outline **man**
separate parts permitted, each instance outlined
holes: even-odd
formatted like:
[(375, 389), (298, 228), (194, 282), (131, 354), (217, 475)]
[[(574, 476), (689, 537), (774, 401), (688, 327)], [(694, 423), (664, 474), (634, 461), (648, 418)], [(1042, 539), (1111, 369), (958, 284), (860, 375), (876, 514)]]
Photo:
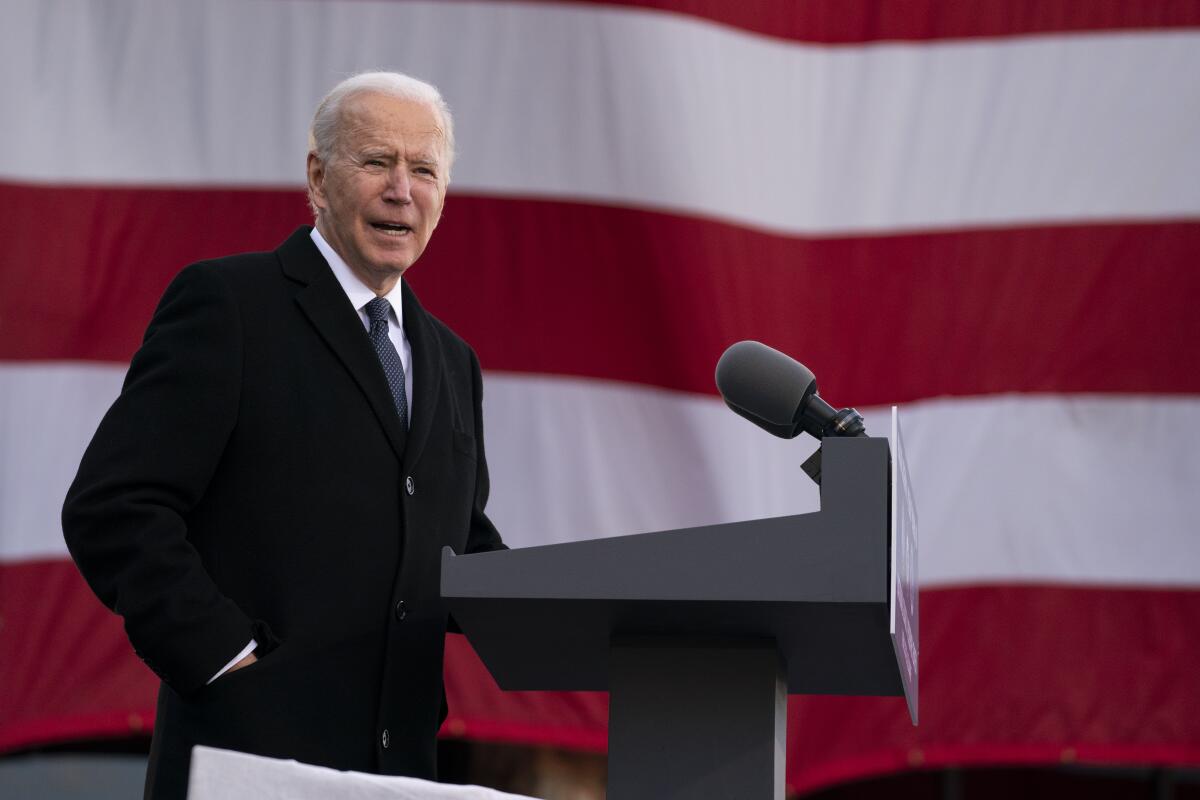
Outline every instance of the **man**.
[(439, 599), (439, 555), (445, 544), (466, 553), (504, 547), (484, 512), (489, 486), (482, 436), (480, 368), (471, 348), (422, 308), (401, 275), (419, 258), (440, 219), (453, 152), (452, 119), (435, 88), (400, 74), (367, 72), (337, 85), (317, 109), (310, 136), (308, 191), (317, 226), (298, 230), (274, 252), (233, 256), (186, 267), (164, 294), (118, 399), (99, 426), (68, 495), (63, 514), (64, 536), (81, 571), (101, 600), (123, 617), (133, 648), (162, 679), (147, 782), (148, 797), (184, 797), (191, 746), (205, 744), (354, 770), (435, 778), (435, 732), (445, 715), (441, 677), (446, 614)]

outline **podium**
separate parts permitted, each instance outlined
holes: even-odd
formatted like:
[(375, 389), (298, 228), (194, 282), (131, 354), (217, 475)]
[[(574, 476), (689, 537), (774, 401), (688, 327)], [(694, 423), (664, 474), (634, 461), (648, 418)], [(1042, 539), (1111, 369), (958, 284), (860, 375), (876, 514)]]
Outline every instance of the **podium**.
[(786, 694), (905, 695), (914, 725), (917, 720), (916, 522), (895, 408), (891, 448), (884, 437), (824, 440), (820, 511), (798, 515), (461, 556), (443, 549), (441, 589), (446, 605), (501, 688), (508, 690), (607, 690), (610, 694), (608, 796), (614, 800), (784, 797)]

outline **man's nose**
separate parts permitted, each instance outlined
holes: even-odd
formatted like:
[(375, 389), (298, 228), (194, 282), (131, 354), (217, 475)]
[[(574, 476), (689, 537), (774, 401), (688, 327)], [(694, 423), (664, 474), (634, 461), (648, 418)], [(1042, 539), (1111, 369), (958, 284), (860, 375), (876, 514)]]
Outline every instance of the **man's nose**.
[(403, 204), (411, 202), (411, 181), (407, 169), (404, 165), (396, 165), (389, 171), (387, 184), (384, 193), (384, 199), (390, 202), (394, 202)]

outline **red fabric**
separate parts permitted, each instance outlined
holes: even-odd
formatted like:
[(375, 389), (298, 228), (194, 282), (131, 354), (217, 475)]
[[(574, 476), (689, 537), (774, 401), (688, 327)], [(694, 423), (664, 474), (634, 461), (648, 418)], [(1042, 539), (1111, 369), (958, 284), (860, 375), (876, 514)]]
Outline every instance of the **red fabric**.
[[(1018, 392), (1197, 393), (1200, 389), (1200, 319), (1191, 309), (1200, 291), (1200, 222), (1051, 226), (833, 238), (787, 237), (694, 217), (576, 203), (452, 195), (436, 238), (409, 277), (425, 303), (476, 347), (485, 369), (605, 378), (713, 394), (712, 364), (732, 341), (754, 337), (800, 357), (840, 399), (864, 406), (936, 396)], [(173, 274), (190, 261), (279, 242), (297, 225), (312, 221), (297, 190), (165, 189), (98, 187), (40, 187), (0, 183), (0, 237), (11, 243), (9, 268), (0, 273), (0, 359), (129, 360), (159, 297)], [(61, 218), (89, 220), (88, 237), (61, 236), (56, 228)], [(72, 275), (71, 281), (46, 281), (45, 275)]]
[(151, 730), (158, 679), (134, 656), (119, 618), (100, 605), (70, 560), (0, 563), (0, 610), (4, 615), (0, 633), (0, 742), (0, 752), (75, 738), (129, 735)]
[[(1055, 764), (1067, 761), (1106, 763), (1200, 763), (1200, 696), (1190, 689), (1200, 643), (1190, 632), (1200, 629), (1200, 591), (1139, 590), (1027, 585), (925, 590), (921, 598), (921, 725), (910, 725), (901, 698), (793, 696), (789, 705), (787, 781), (791, 791), (804, 791), (846, 780), (921, 766), (1016, 763)], [(604, 694), (500, 693), (467, 644), (461, 640), (450, 642), (448, 684), (451, 712), (444, 733), (485, 739), (602, 748), (608, 699)], [(554, 723), (565, 719), (579, 728), (561, 740)]]
[[(623, 6), (686, 15), (777, 38), (820, 44), (852, 44), (891, 40), (935, 40), (1007, 36), (1063, 32), (1183, 27), (1200, 25), (1200, 4), (1192, 0), (1160, 0), (1151, 3), (1134, 0), (1099, 0), (1090, 3), (1077, 0), (978, 0), (968, 3), (939, 0), (906, 0), (902, 2), (872, 2), (868, 0), (737, 0), (569, 0), (580, 5)], [(560, 5), (560, 0), (542, 0)]]
[[(1200, 591), (1013, 585), (926, 590), (921, 597), (921, 726), (909, 725), (902, 698), (793, 697), (789, 709), (787, 783), (797, 791), (909, 767), (960, 764), (1095, 762), (1100, 763), (1200, 763), (1200, 696), (1195, 691), (1194, 667), (1200, 660)], [(132, 655), (117, 618), (99, 605), (69, 561), (0, 564), (0, 608), (7, 610), (0, 644), (0, 752), (78, 737), (123, 736), (150, 730), (157, 679)], [(447, 648), (447, 688), (450, 711), (442, 735), (504, 742), (531, 743), (599, 751), (606, 747), (607, 695), (602, 693), (501, 692), (462, 636), (450, 636)]]
[[(1021, 392), (1174, 394), (1191, 404), (1200, 390), (1200, 269), (1200, 220), (1163, 218), (814, 237), (778, 235), (739, 224), (663, 212), (569, 201), (452, 194), (440, 230), (411, 278), (426, 304), (477, 347), (485, 369), (605, 379), (710, 394), (715, 358), (734, 339), (757, 338), (796, 355), (813, 368), (832, 402), (865, 406), (942, 396)], [(1062, 763), (1200, 764), (1199, 590), (1006, 584), (923, 591), (921, 629), (921, 728), (910, 727), (900, 698), (802, 697), (789, 708), (788, 784), (795, 791), (916, 766)], [(0, 275), (0, 362), (128, 361), (163, 289), (184, 263), (273, 245), (311, 218), (299, 187), (270, 188), (32, 185), (0, 180), (0, 235), (7, 245)], [(0, 563), (0, 752), (75, 739), (143, 734), (152, 723), (156, 678), (133, 656), (118, 619), (101, 607), (67, 559)], [(554, 0), (545, 9), (563, 15), (588, 5), (623, 9), (646, 25), (668, 19), (725, 25), (739, 43), (762, 36), (755, 50), (904, 41), (941, 52), (953, 40), (1079, 32), (1126, 32), (1200, 27), (1200, 3), (1049, 0), (877, 3), (830, 0)], [(604, 694), (500, 693), (464, 639), (452, 636), (446, 657), (451, 712), (442, 735), (600, 750), (606, 746), (607, 699)], [(1130, 164), (1169, 171), (1188, 151), (1165, 125), (1162, 153), (1129, 147)], [(1002, 92), (1023, 61), (1024, 47), (1012, 47), (977, 90)], [(1130, 87), (1181, 89), (1146, 63), (1128, 72)], [(1134, 213), (1189, 208), (1186, 192), (1162, 207), (1146, 196), (1119, 207)], [(1148, 478), (1182, 498), (1189, 488), (1172, 463)], [(184, 91), (201, 111), (216, 89), (207, 77)], [(1001, 142), (1033, 118), (992, 118)], [(203, 36), (186, 62), (203, 68), (213, 54)], [(197, 136), (191, 156), (223, 152), (215, 140)], [(121, 54), (125, 40), (97, 38), (98, 54)], [(1099, 470), (1086, 441), (1066, 455)], [(1006, 147), (982, 143), (978, 158), (1005, 158)], [(600, 76), (580, 91), (620, 92)], [(851, 53), (869, 76), (871, 45)], [(498, 94), (494, 108), (521, 112), (520, 103)], [(54, 537), (53, 513), (38, 521), (40, 535)], [(988, 188), (976, 179), (963, 192), (967, 201)], [(1116, 524), (1103, 535), (1138, 543)], [(354, 53), (330, 48), (334, 61), (351, 63)], [(109, 174), (82, 159), (79, 174)], [(37, 477), (7, 486), (10, 499)], [(1148, 141), (1141, 127), (1129, 125), (1132, 141)], [(229, 132), (223, 122), (203, 131), (210, 137)], [(1137, 103), (1113, 111), (1136, 120)], [(663, 41), (683, 43), (685, 24)], [(712, 154), (724, 167), (735, 147)], [(290, 90), (312, 92), (318, 84), (302, 81)], [(658, 42), (647, 27), (644, 52)], [(768, 79), (766, 101), (779, 100)], [(879, 102), (867, 93), (848, 101)]]

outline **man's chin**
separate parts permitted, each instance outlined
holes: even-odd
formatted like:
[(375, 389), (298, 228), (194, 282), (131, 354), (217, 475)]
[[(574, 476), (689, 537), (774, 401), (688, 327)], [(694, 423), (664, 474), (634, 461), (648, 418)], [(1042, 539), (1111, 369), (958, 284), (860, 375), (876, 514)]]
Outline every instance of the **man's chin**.
[(373, 271), (380, 273), (402, 273), (415, 262), (420, 252), (410, 240), (386, 245), (372, 247), (365, 253)]
[(412, 264), (417, 259), (404, 257), (396, 257), (396, 254), (388, 254), (392, 257), (376, 259), (372, 266), (372, 271), (378, 275), (392, 275), (398, 277), (402, 275)]

